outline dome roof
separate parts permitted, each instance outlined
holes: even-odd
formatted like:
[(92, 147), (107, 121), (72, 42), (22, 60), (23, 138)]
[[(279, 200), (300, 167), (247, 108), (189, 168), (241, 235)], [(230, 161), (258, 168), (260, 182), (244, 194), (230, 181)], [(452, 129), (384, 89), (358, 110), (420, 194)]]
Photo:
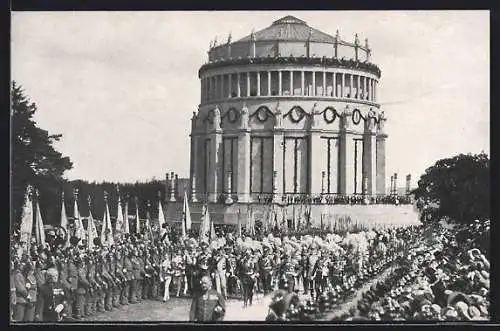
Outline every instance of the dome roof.
[[(260, 41), (286, 40), (289, 41), (307, 41), (329, 43), (334, 43), (336, 38), (323, 32), (308, 26), (306, 22), (299, 19), (293, 16), (286, 16), (273, 22), (272, 25), (262, 30), (253, 33), (255, 40)], [(235, 42), (248, 42), (252, 40), (252, 34), (251, 34)]]

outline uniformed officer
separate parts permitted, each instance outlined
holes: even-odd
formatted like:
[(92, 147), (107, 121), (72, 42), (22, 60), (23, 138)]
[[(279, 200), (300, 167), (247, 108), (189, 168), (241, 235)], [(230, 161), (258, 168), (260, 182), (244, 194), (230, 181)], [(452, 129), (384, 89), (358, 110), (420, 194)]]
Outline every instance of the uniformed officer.
[(120, 305), (127, 304), (129, 304), (124, 302), (122, 295), (126, 287), (127, 283), (127, 281), (123, 271), (123, 261), (121, 251), (121, 247), (115, 251), (115, 273), (116, 281), (118, 286), (115, 290), (115, 300), (120, 303)]
[(144, 300), (148, 300), (152, 298), (152, 292), (153, 282), (154, 272), (153, 267), (151, 261), (151, 257), (147, 249), (147, 247), (144, 251), (144, 254), (142, 259), (144, 262), (144, 270), (145, 272), (143, 286), (143, 298)]
[(77, 271), (78, 279), (78, 287), (76, 293), (76, 299), (75, 310), (74, 315), (76, 319), (80, 319), (84, 316), (85, 310), (84, 312), (86, 301), (86, 293), (88, 292), (90, 284), (87, 279), (87, 268), (85, 260), (86, 259), (85, 255), (81, 254), (83, 255), (78, 256), (76, 260)]
[(120, 287), (120, 283), (116, 274), (116, 265), (115, 252), (115, 248), (113, 245), (107, 255), (107, 262), (109, 267), (108, 271), (110, 275), (112, 280), (111, 285), (112, 285), (109, 289), (111, 300), (112, 307), (117, 308), (121, 307), (119, 300)]
[(105, 310), (105, 294), (108, 287), (106, 282), (102, 274), (104, 261), (102, 254), (98, 254), (97, 258), (96, 269), (96, 275), (95, 273), (96, 282), (100, 285), (100, 289), (97, 291), (96, 306), (96, 311), (99, 312), (104, 312)]
[(198, 293), (193, 299), (190, 311), (190, 321), (200, 322), (209, 321), (223, 321), (225, 314), (225, 301), (221, 294), (212, 289), (212, 282), (209, 276), (204, 276), (201, 280), (200, 285), (201, 293)]
[(70, 300), (71, 294), (71, 284), (69, 280), (68, 259), (67, 255), (62, 252), (57, 262), (58, 272), (58, 280), (61, 286), (63, 293), (63, 298), (65, 302), (64, 309), (64, 313), (66, 316), (66, 318), (72, 318), (72, 311), (69, 307), (72, 300)]
[(134, 304), (137, 302), (135, 297), (136, 293), (136, 289), (137, 283), (135, 279), (135, 275), (134, 266), (132, 262), (133, 256), (133, 249), (130, 245), (124, 253), (125, 257), (124, 258), (124, 273), (128, 280), (128, 284), (127, 289), (125, 297), (127, 302)]
[(96, 304), (98, 292), (100, 288), (99, 284), (96, 282), (95, 275), (96, 274), (94, 257), (93, 253), (89, 252), (88, 259), (87, 279), (89, 283), (89, 288), (86, 294), (85, 316), (89, 316), (95, 314), (96, 310)]
[(138, 302), (139, 298), (137, 297), (139, 284), (138, 283), (140, 276), (140, 268), (139, 263), (137, 260), (137, 248), (132, 248), (130, 255), (131, 270), (132, 276), (130, 291), (130, 298), (129, 302), (134, 304)]
[[(45, 283), (46, 264), (48, 256), (48, 252), (45, 248), (40, 248), (38, 257), (36, 258), (34, 274), (38, 288), (42, 287)], [(44, 302), (42, 297), (37, 299), (35, 307), (35, 321), (43, 321)]]
[(44, 321), (60, 321), (64, 320), (67, 316), (65, 296), (65, 292), (62, 284), (59, 280), (58, 272), (56, 268), (48, 268), (46, 275), (46, 282), (43, 287), (40, 288), (41, 295), (44, 299), (45, 306), (44, 307)]
[(68, 253), (69, 254), (67, 263), (68, 267), (68, 279), (70, 286), (69, 293), (67, 293), (68, 307), (67, 306), (68, 316), (75, 317), (74, 312), (77, 310), (73, 308), (76, 303), (76, 298), (78, 286), (78, 270), (77, 265), (75, 262), (77, 256), (75, 251), (70, 249)]
[(226, 256), (222, 252), (220, 248), (216, 250), (214, 258), (215, 266), (215, 271), (214, 273), (217, 292), (218, 292), (222, 295), (224, 299), (227, 299), (227, 278), (226, 274), (227, 268), (227, 260)]
[(113, 278), (109, 272), (110, 268), (109, 263), (109, 252), (105, 250), (103, 254), (102, 275), (103, 278), (107, 284), (107, 287), (105, 291), (105, 311), (109, 311), (113, 310), (113, 289), (115, 285), (114, 282)]

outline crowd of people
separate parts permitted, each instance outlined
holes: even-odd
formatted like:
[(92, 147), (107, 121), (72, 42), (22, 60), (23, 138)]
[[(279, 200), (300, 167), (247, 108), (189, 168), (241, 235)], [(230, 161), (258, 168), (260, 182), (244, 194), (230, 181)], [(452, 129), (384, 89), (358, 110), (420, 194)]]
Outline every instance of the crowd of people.
[[(125, 235), (110, 246), (103, 245), (96, 239), (94, 249), (89, 249), (86, 242), (72, 236), (69, 246), (49, 233), (47, 247), (37, 247), (34, 242), (29, 251), (14, 239), (11, 263), (11, 317), (13, 321), (68, 321), (85, 319), (97, 313), (118, 309), (123, 305), (135, 304), (144, 300), (155, 300), (166, 302), (174, 295), (194, 298), (190, 320), (214, 319), (223, 320), (225, 312), (225, 300), (230, 297), (242, 298), (244, 307), (252, 305), (255, 293), (275, 294), (267, 320), (309, 320), (315, 314), (324, 312), (334, 305), (346, 301), (351, 294), (391, 265), (397, 265), (399, 270), (370, 288), (360, 301), (356, 310), (341, 318), (374, 319), (446, 319), (451, 316), (456, 319), (479, 319), (488, 317), (489, 261), (475, 247), (474, 241), (468, 241), (466, 245), (458, 245), (453, 236), (457, 230), (435, 229), (429, 240), (425, 240), (428, 230), (422, 226), (408, 226), (339, 234), (325, 232), (315, 235), (260, 234), (253, 238), (222, 231), (210, 241), (192, 237), (183, 238), (167, 235), (155, 239), (145, 234)], [(206, 309), (197, 309), (200, 298), (210, 291), (214, 291), (206, 298), (215, 298), (217, 315), (206, 314)], [(468, 254), (457, 254), (466, 248)]]

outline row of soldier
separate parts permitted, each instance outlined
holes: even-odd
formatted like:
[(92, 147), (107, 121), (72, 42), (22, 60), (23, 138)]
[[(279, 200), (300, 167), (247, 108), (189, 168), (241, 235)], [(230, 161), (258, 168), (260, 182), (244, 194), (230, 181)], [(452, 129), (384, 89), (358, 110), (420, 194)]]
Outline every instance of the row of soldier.
[(210, 243), (192, 238), (173, 242), (166, 238), (161, 242), (152, 243), (148, 238), (128, 236), (111, 247), (96, 245), (95, 249), (89, 251), (86, 245), (73, 240), (70, 247), (41, 248), (35, 252), (20, 256), (15, 254), (11, 264), (11, 309), (13, 321), (81, 320), (99, 312), (111, 311), (123, 305), (133, 304), (146, 300), (169, 301), (171, 292), (178, 296), (195, 296), (199, 291), (200, 279), (204, 276), (211, 277), (214, 287), (224, 297), (237, 296), (242, 298), (244, 306), (252, 305), (254, 293), (261, 292), (267, 294), (279, 288), (294, 292), (300, 289), (315, 298), (327, 287), (337, 287), (382, 265), (399, 247), (402, 238), (407, 239), (409, 231), (397, 230), (383, 230), (371, 241), (367, 257), (349, 242), (338, 242), (338, 249), (331, 249), (322, 238), (281, 238), (266, 237), (259, 240), (237, 238), (231, 233), (221, 235)]

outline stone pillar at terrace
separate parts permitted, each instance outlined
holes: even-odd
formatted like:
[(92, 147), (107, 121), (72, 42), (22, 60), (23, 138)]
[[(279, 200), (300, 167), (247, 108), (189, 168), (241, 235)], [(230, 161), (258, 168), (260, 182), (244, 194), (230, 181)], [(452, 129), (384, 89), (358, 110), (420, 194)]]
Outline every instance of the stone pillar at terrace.
[(346, 95), (345, 90), (346, 86), (345, 81), (345, 73), (340, 74), (342, 75), (341, 88), (341, 95), (340, 97), (344, 98)]
[[(210, 140), (210, 151), (209, 174), (212, 174), (208, 179), (208, 198), (210, 202), (216, 203), (218, 199), (219, 191), (219, 185), (222, 181), (222, 176), (221, 172), (222, 168), (220, 154), (220, 149), (222, 145), (222, 129), (216, 127), (216, 123), (214, 118), (214, 124), (211, 129), (211, 131), (208, 135)], [(215, 108), (218, 110), (218, 107)]]
[(316, 76), (316, 72), (314, 71), (312, 71), (312, 94), (310, 95), (315, 96), (316, 96), (316, 79), (315, 81)]
[[(372, 196), (376, 194), (376, 178), (377, 174), (376, 163), (376, 127), (375, 118), (369, 117), (366, 122), (365, 126), (364, 143), (364, 147), (365, 149), (363, 153), (364, 161), (363, 168), (364, 166), (363, 176), (366, 180), (367, 188), (366, 195)], [(371, 111), (369, 115), (373, 115)]]
[(350, 98), (354, 98), (353, 91), (353, 74), (350, 74), (350, 81), (349, 96)]
[(271, 96), (271, 72), (269, 71), (267, 71), (267, 79), (268, 83), (267, 87), (268, 89), (267, 96)]
[(240, 81), (241, 79), (239, 71), (237, 74), (237, 96), (238, 98), (241, 97), (241, 85)]
[(278, 71), (278, 95), (281, 96), (282, 96), (282, 71)]
[(260, 71), (258, 71), (256, 72), (257, 82), (256, 80), (257, 86), (257, 96), (260, 96), (261, 94), (260, 92), (261, 88), (260, 75)]
[(294, 95), (293, 90), (294, 89), (293, 84), (293, 71), (289, 71), (290, 79), (290, 95)]
[(333, 88), (332, 89), (332, 95), (333, 97), (337, 97), (337, 89), (336, 76), (336, 72), (333, 72), (332, 75)]
[(232, 96), (232, 74), (229, 74), (228, 77), (228, 98), (231, 98)]
[(360, 75), (357, 75), (357, 80), (356, 97), (357, 99), (361, 99), (361, 80)]
[(326, 90), (326, 71), (323, 71), (323, 81), (322, 85), (323, 83), (322, 87), (323, 91), (322, 95), (325, 96), (327, 95)]
[(352, 113), (348, 106), (345, 107), (342, 117), (342, 125), (340, 135), (340, 180), (340, 193), (349, 195), (354, 193), (354, 145), (353, 135), (350, 131), (352, 123), (351, 117)]
[(305, 74), (303, 70), (301, 72), (301, 95), (303, 96), (307, 95), (305, 93)]
[[(250, 131), (248, 123), (241, 123), (240, 131), (238, 134), (238, 153), (237, 168), (238, 166), (237, 175), (237, 189), (238, 201), (245, 203), (250, 201), (250, 168), (251, 148), (250, 143), (251, 145)], [(248, 110), (245, 105), (242, 111), (248, 114)], [(247, 120), (248, 120), (248, 116), (246, 116), (241, 118)]]
[(246, 96), (249, 97), (251, 96), (251, 88), (250, 90), (251, 85), (251, 81), (250, 74), (252, 73), (248, 72), (246, 73), (247, 83), (247, 92)]

